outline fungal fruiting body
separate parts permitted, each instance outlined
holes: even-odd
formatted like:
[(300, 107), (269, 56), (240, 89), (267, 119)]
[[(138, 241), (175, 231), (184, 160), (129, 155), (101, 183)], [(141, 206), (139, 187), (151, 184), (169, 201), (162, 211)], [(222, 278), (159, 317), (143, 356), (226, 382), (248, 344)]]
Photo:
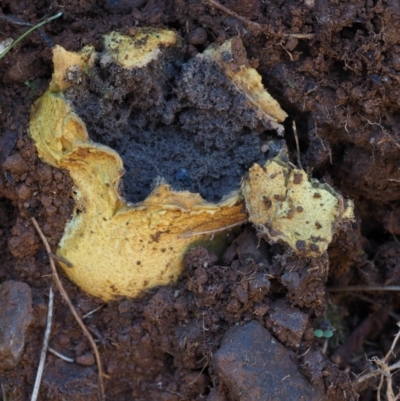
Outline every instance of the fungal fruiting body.
[[(182, 271), (184, 255), (190, 247), (201, 243), (216, 246), (223, 244), (226, 230), (247, 221), (248, 217), (268, 241), (282, 241), (302, 256), (313, 257), (321, 255), (326, 249), (338, 224), (352, 219), (352, 204), (344, 202), (340, 195), (309, 179), (304, 171), (296, 169), (276, 158), (267, 162), (264, 168), (257, 164), (250, 168), (247, 178), (243, 179), (241, 189), (227, 195), (218, 203), (207, 202), (199, 194), (186, 191), (177, 192), (165, 183), (156, 186), (147, 198), (135, 204), (128, 204), (121, 196), (118, 189), (124, 170), (122, 160), (117, 152), (108, 147), (91, 141), (85, 124), (73, 108), (69, 99), (82, 93), (81, 81), (91, 78), (95, 84), (102, 84), (101, 79), (95, 79), (96, 70), (92, 66), (98, 61), (103, 68), (116, 66), (141, 77), (146, 76), (142, 69), (150, 63), (156, 63), (165, 48), (180, 47), (181, 41), (176, 32), (154, 29), (137, 29), (133, 38), (114, 33), (105, 36), (105, 50), (98, 55), (92, 47), (85, 47), (80, 53), (71, 53), (58, 46), (54, 50), (53, 56), (55, 71), (48, 91), (36, 101), (32, 109), (29, 131), (41, 159), (53, 166), (66, 169), (74, 182), (75, 209), (59, 244), (57, 254), (71, 263), (72, 267), (63, 265), (66, 275), (83, 290), (106, 301), (122, 296), (134, 297), (149, 288), (174, 282)], [(232, 39), (219, 46), (213, 46), (196, 57), (212, 59), (233, 85), (238, 96), (245, 101), (263, 124), (283, 134), (283, 127), (280, 123), (286, 118), (286, 114), (262, 86), (260, 75), (250, 67), (239, 39)], [(108, 87), (102, 93), (107, 96)]]
[(30, 133), (35, 142), (40, 158), (50, 164), (68, 170), (75, 186), (74, 196), (76, 203), (74, 213), (66, 228), (56, 253), (72, 263), (73, 267), (65, 267), (67, 276), (85, 291), (104, 300), (109, 300), (118, 296), (136, 296), (146, 288), (169, 283), (177, 279), (183, 268), (183, 257), (190, 247), (210, 238), (212, 233), (247, 219), (241, 196), (238, 192), (217, 204), (207, 202), (198, 195), (188, 192), (175, 192), (166, 184), (158, 186), (143, 202), (130, 206), (118, 195), (118, 187), (123, 171), (122, 160), (116, 152), (105, 146), (93, 143), (89, 140), (85, 125), (65, 101), (61, 93), (48, 92), (34, 104), (30, 125)]
[(79, 80), (70, 79), (71, 71), (82, 74), (82, 79), (91, 74), (91, 66), (99, 56), (101, 64), (120, 63), (125, 69), (141, 68), (158, 57), (162, 52), (163, 47), (179, 45), (178, 37), (174, 32), (162, 30), (139, 30), (133, 39), (115, 33), (105, 37), (105, 51), (98, 56), (89, 46), (80, 53), (71, 53), (57, 46), (54, 51), (54, 61), (55, 69), (50, 89), (33, 105), (29, 130), (42, 160), (54, 166), (68, 170), (75, 187), (74, 196), (76, 204), (72, 218), (67, 224), (56, 253), (70, 262), (73, 267), (63, 266), (68, 277), (85, 291), (106, 301), (119, 296), (135, 297), (147, 288), (170, 283), (177, 279), (183, 268), (183, 258), (188, 248), (205, 241), (209, 244), (218, 245), (218, 233), (247, 220), (243, 199), (238, 190), (217, 203), (206, 202), (199, 194), (187, 192), (176, 192), (167, 184), (158, 185), (144, 201), (130, 206), (120, 195), (118, 189), (123, 170), (123, 164), (119, 155), (110, 148), (91, 141), (84, 123), (65, 98), (64, 92), (79, 84)]
[(262, 236), (270, 242), (282, 242), (290, 246), (295, 253), (305, 257), (317, 257), (323, 254), (332, 240), (334, 234), (342, 223), (354, 221), (354, 206), (352, 200), (346, 200), (328, 185), (320, 183), (317, 179), (310, 179), (305, 171), (296, 168), (283, 160), (285, 158), (278, 156), (267, 162), (264, 167), (254, 164), (242, 182), (242, 193), (245, 198), (246, 208), (249, 214), (249, 221), (255, 225)]

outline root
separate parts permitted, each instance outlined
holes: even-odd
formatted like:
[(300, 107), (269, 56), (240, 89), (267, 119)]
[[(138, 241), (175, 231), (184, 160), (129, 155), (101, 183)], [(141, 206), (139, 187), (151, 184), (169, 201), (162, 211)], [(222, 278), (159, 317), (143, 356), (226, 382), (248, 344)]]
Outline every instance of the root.
[(87, 338), (91, 346), (94, 353), (98, 369), (98, 382), (99, 380), (98, 396), (99, 400), (104, 401), (105, 399), (105, 392), (104, 387), (102, 365), (99, 352), (96, 344), (92, 336), (76, 311), (67, 293), (62, 284), (57, 272), (53, 258), (51, 256), (52, 252), (49, 244), (35, 218), (33, 216), (32, 222), (36, 229), (44, 244), (49, 257), (50, 265), (52, 270), (53, 276), (54, 281), (58, 289), (64, 300), (68, 306), (72, 314), (80, 327)]
[(40, 358), (39, 364), (36, 377), (34, 387), (31, 398), (31, 401), (36, 401), (39, 393), (40, 385), (43, 373), (48, 346), (51, 329), (52, 324), (53, 306), (53, 302), (54, 296), (52, 287), (50, 287), (49, 294), (49, 298), (47, 320), (46, 326)]

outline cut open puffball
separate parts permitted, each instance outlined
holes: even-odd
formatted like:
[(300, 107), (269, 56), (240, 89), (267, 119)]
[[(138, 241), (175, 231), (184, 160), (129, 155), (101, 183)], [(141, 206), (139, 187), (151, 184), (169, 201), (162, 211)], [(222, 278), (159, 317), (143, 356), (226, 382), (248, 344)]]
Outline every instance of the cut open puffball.
[[(301, 255), (309, 257), (319, 256), (325, 251), (338, 224), (352, 218), (352, 204), (344, 204), (343, 198), (332, 190), (326, 190), (316, 181), (310, 181), (304, 171), (295, 169), (277, 159), (267, 162), (264, 169), (255, 163), (242, 183), (242, 189), (226, 195), (219, 203), (208, 202), (196, 193), (175, 190), (165, 183), (158, 185), (143, 201), (130, 205), (120, 195), (118, 190), (124, 170), (122, 160), (117, 152), (106, 146), (91, 141), (85, 124), (71, 105), (66, 93), (71, 88), (81, 89), (80, 83), (93, 74), (92, 67), (97, 60), (105, 67), (117, 64), (127, 71), (140, 71), (158, 60), (165, 48), (180, 46), (181, 41), (175, 32), (165, 30), (137, 29), (135, 37), (128, 37), (115, 33), (105, 36), (105, 51), (98, 55), (92, 47), (86, 47), (79, 53), (71, 53), (58, 46), (54, 49), (53, 58), (55, 70), (49, 90), (33, 105), (29, 130), (42, 160), (54, 166), (68, 170), (74, 182), (75, 209), (71, 219), (67, 224), (56, 253), (70, 262), (73, 267), (63, 266), (67, 276), (85, 291), (106, 301), (122, 296), (135, 297), (145, 289), (174, 282), (182, 271), (184, 255), (193, 246), (206, 243), (211, 246), (223, 245), (226, 230), (246, 222), (249, 217), (268, 241), (282, 241)], [(249, 66), (239, 39), (232, 39), (219, 46), (212, 46), (197, 57), (212, 60), (232, 83), (241, 99), (245, 99), (251, 109), (264, 124), (282, 134), (284, 129), (280, 123), (286, 118), (286, 114), (262, 86), (260, 75)], [(313, 202), (315, 193), (320, 195), (320, 202)], [(104, 91), (106, 97), (110, 90), (106, 86)]]
[(144, 289), (176, 280), (182, 270), (183, 258), (189, 248), (223, 229), (244, 222), (247, 218), (241, 196), (237, 193), (217, 204), (207, 202), (198, 195), (188, 192), (175, 192), (167, 185), (160, 185), (142, 202), (130, 207), (118, 194), (118, 186), (123, 170), (122, 160), (117, 153), (108, 147), (90, 142), (85, 125), (65, 101), (61, 94), (48, 92), (34, 104), (30, 125), (30, 132), (35, 141), (40, 156), (44, 161), (68, 171), (74, 182), (76, 203), (73, 218), (68, 222), (56, 253), (72, 263), (73, 267), (64, 267), (68, 277), (89, 294), (108, 300), (120, 296), (136, 296)]
[[(74, 182), (75, 188), (74, 196), (76, 204), (73, 216), (66, 227), (56, 253), (70, 262), (73, 267), (63, 266), (68, 277), (85, 291), (106, 301), (119, 296), (135, 297), (147, 288), (170, 283), (177, 279), (183, 268), (183, 257), (190, 247), (216, 237), (211, 243), (218, 243), (218, 233), (247, 221), (243, 198), (238, 190), (217, 203), (207, 202), (200, 195), (186, 191), (176, 192), (167, 184), (158, 185), (145, 200), (134, 205), (129, 205), (120, 197), (118, 189), (123, 170), (121, 157), (109, 147), (91, 142), (84, 122), (71, 107), (64, 95), (65, 90), (81, 83), (98, 56), (103, 65), (117, 62), (127, 69), (141, 68), (148, 63), (157, 59), (164, 46), (174, 46), (180, 41), (174, 32), (162, 30), (139, 31), (133, 39), (114, 33), (105, 37), (105, 51), (99, 56), (88, 46), (80, 53), (71, 53), (57, 46), (54, 51), (54, 73), (50, 88), (33, 106), (30, 124), (30, 135), (34, 139), (40, 158), (51, 165), (68, 170)], [(259, 108), (255, 99), (250, 102), (267, 118), (277, 110), (277, 102), (269, 97), (274, 111), (269, 114), (264, 99)], [(249, 74), (256, 80), (257, 96), (262, 97), (259, 74)], [(287, 115), (281, 110), (281, 114), (271, 119), (275, 125)], [(241, 78), (241, 87), (246, 78)], [(248, 83), (250, 89), (255, 85)]]

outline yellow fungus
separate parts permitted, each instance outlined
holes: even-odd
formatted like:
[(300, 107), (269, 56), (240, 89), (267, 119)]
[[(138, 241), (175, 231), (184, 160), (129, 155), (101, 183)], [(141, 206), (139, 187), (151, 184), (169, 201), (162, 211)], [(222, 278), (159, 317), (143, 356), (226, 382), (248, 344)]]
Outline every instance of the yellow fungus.
[(282, 242), (290, 246), (296, 254), (307, 257), (317, 257), (323, 254), (326, 250), (340, 224), (354, 220), (354, 206), (351, 200), (346, 201), (327, 184), (322, 184), (317, 180), (309, 178), (305, 171), (296, 168), (281, 160), (279, 156), (266, 163), (264, 167), (254, 164), (242, 182), (242, 190), (250, 220), (258, 229), (261, 234), (270, 242)]

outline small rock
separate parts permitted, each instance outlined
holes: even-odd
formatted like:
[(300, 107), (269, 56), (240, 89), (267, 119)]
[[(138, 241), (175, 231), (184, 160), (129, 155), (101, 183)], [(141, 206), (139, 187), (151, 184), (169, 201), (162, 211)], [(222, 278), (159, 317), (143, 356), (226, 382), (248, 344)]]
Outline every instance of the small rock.
[(251, 263), (259, 263), (268, 264), (267, 256), (268, 256), (267, 246), (265, 242), (260, 240), (260, 239), (252, 228), (246, 228), (244, 232), (236, 239), (238, 257), (241, 263), (244, 265)]
[(264, 316), (268, 311), (270, 307), (268, 304), (262, 303), (257, 303), (254, 308), (254, 314), (258, 316)]
[(237, 245), (234, 241), (226, 250), (222, 257), (222, 261), (226, 266), (230, 266), (234, 259), (235, 259), (237, 255), (236, 248), (237, 250)]
[(33, 188), (31, 187), (30, 187), (24, 183), (20, 184), (16, 187), (16, 188), (19, 200), (22, 201), (26, 201), (32, 196), (33, 192)]
[(197, 28), (196, 28), (190, 32), (189, 33), (186, 38), (187, 42), (192, 45), (203, 45), (206, 43), (207, 39), (207, 33), (203, 28), (199, 27)]
[(319, 316), (325, 313), (326, 305), (324, 300), (325, 286), (329, 264), (329, 260), (326, 254), (320, 258), (315, 260), (311, 260), (307, 263), (298, 259), (288, 258), (282, 266), (285, 272), (281, 277), (282, 284), (288, 289), (287, 297), (291, 303), (300, 307), (311, 308)]
[(246, 290), (240, 285), (236, 287), (233, 294), (241, 303), (246, 304), (247, 304), (248, 300), (248, 294)]
[(14, 281), (6, 281), (0, 285), (0, 372), (14, 368), (18, 364), (24, 349), (26, 331), (32, 320), (32, 297), (30, 287), (25, 283)]
[(7, 157), (3, 165), (3, 169), (9, 171), (13, 174), (19, 175), (29, 171), (29, 167), (25, 160), (24, 160), (19, 152)]
[(93, 353), (89, 352), (87, 352), (77, 357), (76, 360), (77, 363), (84, 366), (91, 366), (95, 364), (95, 359)]
[(218, 387), (216, 387), (212, 388), (207, 398), (207, 401), (226, 401), (226, 397), (224, 392), (223, 391), (219, 385)]
[(221, 348), (214, 354), (214, 366), (222, 382), (227, 388), (232, 399), (236, 401), (274, 401), (278, 400), (293, 401), (319, 401), (323, 399), (324, 394), (322, 390), (313, 387), (303, 375), (299, 372), (297, 359), (295, 354), (287, 349), (272, 337), (270, 333), (255, 320), (243, 326), (235, 326), (229, 329), (223, 338)]
[(53, 400), (74, 400), (97, 401), (97, 374), (94, 367), (86, 367), (66, 362), (56, 357), (52, 362), (46, 364), (46, 368), (42, 379), (43, 383), (44, 391), (47, 391), (47, 394), (51, 394), (50, 398)]
[(206, 269), (202, 267), (197, 268), (194, 273), (194, 278), (198, 286), (199, 284), (200, 286), (206, 284), (208, 280), (208, 277)]
[(282, 299), (272, 303), (267, 324), (268, 328), (271, 328), (280, 341), (288, 346), (293, 346), (297, 347), (306, 328), (308, 320), (308, 315), (302, 312), (297, 307), (292, 307), (286, 299)]
[(271, 283), (268, 279), (265, 274), (261, 273), (256, 274), (250, 278), (249, 283), (249, 295), (252, 300), (256, 301), (260, 301), (268, 294), (270, 287)]
[(209, 382), (209, 380), (208, 376), (203, 373), (200, 373), (196, 371), (197, 372), (192, 372), (188, 374), (183, 377), (183, 381), (187, 384), (188, 388), (189, 388), (196, 393), (201, 395), (206, 393)]

